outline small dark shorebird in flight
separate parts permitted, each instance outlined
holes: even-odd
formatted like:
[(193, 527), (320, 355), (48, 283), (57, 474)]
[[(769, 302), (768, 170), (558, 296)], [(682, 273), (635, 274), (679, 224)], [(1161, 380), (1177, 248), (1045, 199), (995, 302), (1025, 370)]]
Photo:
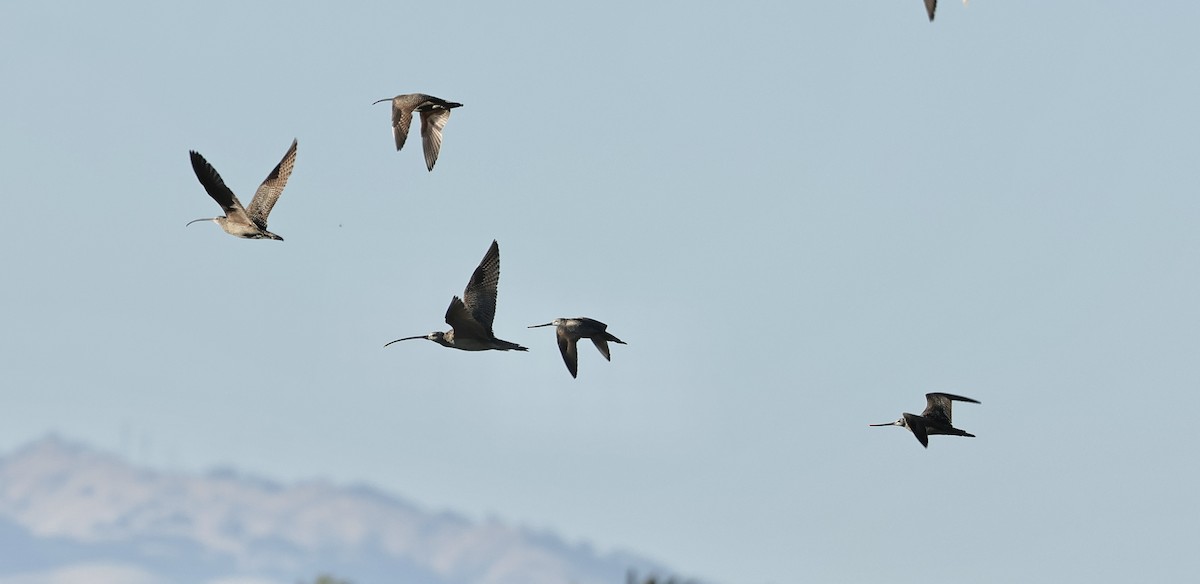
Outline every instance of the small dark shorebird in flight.
[(453, 108), (461, 107), (462, 103), (450, 102), (430, 95), (418, 94), (403, 94), (390, 98), (386, 98), (376, 101), (372, 105), (391, 100), (392, 106), (392, 123), (396, 149), (399, 152), (405, 144), (414, 112), (419, 113), (421, 118), (421, 132), (424, 154), (428, 170), (432, 171), (438, 156), (442, 140), (442, 130), (447, 122)]
[(577, 377), (577, 341), (582, 338), (590, 338), (594, 344), (607, 361), (611, 361), (608, 341), (623, 344), (627, 344), (606, 331), (607, 325), (594, 319), (583, 317), (575, 318), (558, 318), (549, 323), (529, 326), (528, 328), (555, 326), (558, 345), (564, 361), (573, 378)]
[(396, 342), (414, 339), (428, 339), (446, 347), (469, 351), (498, 350), (510, 350), (527, 351), (528, 349), (515, 343), (496, 338), (492, 328), (496, 306), (499, 275), (499, 254), (498, 243), (494, 240), (481, 262), (474, 272), (461, 298), (454, 295), (445, 315), (445, 322), (451, 326), (451, 330), (444, 332), (436, 331), (427, 335), (402, 338), (386, 343), (385, 347)]
[(903, 413), (901, 418), (897, 422), (878, 424), (870, 424), (870, 426), (901, 426), (909, 429), (923, 446), (927, 448), (929, 435), (950, 435), (970, 437), (975, 437), (974, 435), (952, 426), (951, 417), (952, 401), (961, 401), (979, 404), (980, 402), (970, 398), (944, 393), (926, 393), (927, 406), (921, 415)]
[(215, 169), (197, 151), (190, 151), (191, 162), (196, 176), (207, 192), (225, 211), (225, 216), (192, 220), (187, 225), (203, 221), (214, 221), (228, 234), (247, 239), (270, 239), (282, 241), (283, 238), (267, 230), (267, 222), (268, 216), (284, 189), (295, 164), (297, 143), (295, 139), (282, 159), (258, 188), (248, 208), (244, 208), (235, 195), (226, 185)]

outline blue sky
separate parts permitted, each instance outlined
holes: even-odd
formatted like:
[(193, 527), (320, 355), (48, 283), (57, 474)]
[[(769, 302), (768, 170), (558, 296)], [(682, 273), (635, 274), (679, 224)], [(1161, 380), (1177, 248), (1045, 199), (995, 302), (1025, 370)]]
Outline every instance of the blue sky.
[[(1200, 6), (1189, 3), (943, 2), (934, 24), (911, 2), (499, 4), (307, 3), (15, 3), (0, 10), (0, 184), (7, 206), (2, 230), (0, 449), (9, 450), (52, 431), (165, 468), (204, 469), (223, 464), (282, 480), (316, 477), (374, 484), (429, 506), (505, 520), (654, 556), (688, 574), (733, 583), (924, 581), (931, 566), (947, 579), (974, 582), (1176, 580), (1199, 570), (1193, 550), (1200, 484), (1193, 416), (1200, 409), (1197, 145)], [(382, 348), (387, 340), (433, 331), (494, 238), (503, 258), (495, 333), (532, 348), (528, 353), (464, 353), (417, 341)], [(219, 211), (193, 176), (186, 152), (200, 150), (245, 201), (296, 137), (297, 167), (269, 224), (286, 242), (235, 240), (211, 224), (183, 225)], [(427, 173), (416, 141), (394, 152), (387, 107), (370, 102), (413, 91), (464, 103), (447, 124), (436, 171)], [(624, 341), (609, 363), (584, 345), (576, 381), (564, 369), (549, 329), (524, 329), (560, 316), (597, 317)], [(978, 438), (933, 437), (928, 451), (900, 429), (866, 427), (922, 408), (926, 391), (950, 391), (983, 401), (955, 407), (955, 423)]]

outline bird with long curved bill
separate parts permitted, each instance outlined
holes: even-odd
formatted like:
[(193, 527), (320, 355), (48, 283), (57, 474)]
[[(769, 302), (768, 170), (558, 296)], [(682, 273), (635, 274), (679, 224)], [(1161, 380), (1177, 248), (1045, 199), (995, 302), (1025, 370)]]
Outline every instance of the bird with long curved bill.
[(248, 208), (244, 208), (236, 196), (225, 184), (218, 172), (196, 151), (190, 151), (191, 164), (198, 179), (210, 197), (218, 203), (226, 213), (222, 217), (196, 219), (186, 225), (206, 221), (216, 222), (226, 233), (237, 237), (249, 239), (269, 239), (282, 241), (283, 238), (267, 230), (267, 222), (268, 216), (282, 193), (293, 170), (296, 157), (297, 141), (293, 140), (292, 144), (283, 157), (258, 188)]
[(372, 105), (388, 101), (392, 103), (392, 124), (396, 150), (400, 152), (406, 141), (414, 112), (420, 114), (421, 120), (420, 130), (427, 169), (431, 171), (436, 163), (442, 142), (442, 131), (451, 115), (451, 110), (464, 105), (425, 94), (400, 94), (392, 98), (386, 98), (376, 101)]
[(401, 338), (386, 343), (385, 347), (397, 342), (415, 339), (427, 339), (446, 347), (469, 351), (498, 350), (528, 351), (526, 347), (495, 337), (492, 327), (496, 308), (499, 274), (499, 254), (498, 243), (494, 240), (481, 262), (474, 272), (461, 298), (454, 295), (445, 315), (445, 322), (451, 326), (451, 330), (444, 332), (436, 331), (426, 335)]
[(874, 427), (889, 426), (899, 426), (909, 429), (924, 447), (928, 448), (928, 435), (949, 435), (969, 437), (975, 437), (974, 435), (952, 426), (951, 417), (952, 401), (960, 401), (979, 404), (980, 402), (971, 398), (945, 393), (926, 393), (927, 406), (921, 415), (903, 413), (900, 419), (893, 423), (869, 424)]
[(529, 326), (528, 328), (555, 326), (558, 345), (564, 361), (573, 378), (577, 378), (577, 341), (582, 338), (589, 338), (607, 361), (611, 361), (608, 341), (620, 344), (627, 344), (606, 331), (607, 325), (594, 319), (583, 317), (575, 318), (558, 318), (549, 323)]

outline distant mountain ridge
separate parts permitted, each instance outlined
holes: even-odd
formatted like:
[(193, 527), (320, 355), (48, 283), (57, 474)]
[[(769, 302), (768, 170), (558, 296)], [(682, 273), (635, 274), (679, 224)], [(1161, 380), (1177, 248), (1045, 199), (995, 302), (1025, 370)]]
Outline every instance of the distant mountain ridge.
[(203, 475), (154, 471), (136, 467), (116, 457), (50, 436), (26, 446), (0, 459), (0, 584), (293, 584), (327, 572), (360, 584), (380, 582), (418, 584), (622, 584), (627, 570), (666, 573), (657, 563), (629, 554), (598, 554), (585, 544), (570, 544), (557, 537), (490, 521), (479, 524), (449, 513), (431, 513), (401, 499), (366, 487), (341, 487), (320, 481), (285, 485), (222, 470)]

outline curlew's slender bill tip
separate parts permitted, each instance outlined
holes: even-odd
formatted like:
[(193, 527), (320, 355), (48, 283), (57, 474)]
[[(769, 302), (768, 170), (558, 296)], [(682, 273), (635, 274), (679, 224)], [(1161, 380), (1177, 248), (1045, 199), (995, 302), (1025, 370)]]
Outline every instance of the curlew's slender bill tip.
[(429, 336), (424, 335), (420, 336), (415, 336), (398, 339), (391, 341), (385, 344), (384, 347), (386, 347), (392, 344), (402, 341), (417, 339), (427, 339)]
[(217, 219), (215, 218), (201, 218), (199, 219), (193, 220), (187, 223), (185, 226), (189, 226), (194, 223), (199, 222), (203, 222), (214, 221)]
[(555, 323), (552, 322), (543, 324), (535, 325), (531, 325), (526, 328), (535, 328), (549, 326), (551, 326)]
[(394, 98), (385, 98), (383, 99), (382, 99), (372, 103), (372, 105), (387, 101), (390, 101)]

